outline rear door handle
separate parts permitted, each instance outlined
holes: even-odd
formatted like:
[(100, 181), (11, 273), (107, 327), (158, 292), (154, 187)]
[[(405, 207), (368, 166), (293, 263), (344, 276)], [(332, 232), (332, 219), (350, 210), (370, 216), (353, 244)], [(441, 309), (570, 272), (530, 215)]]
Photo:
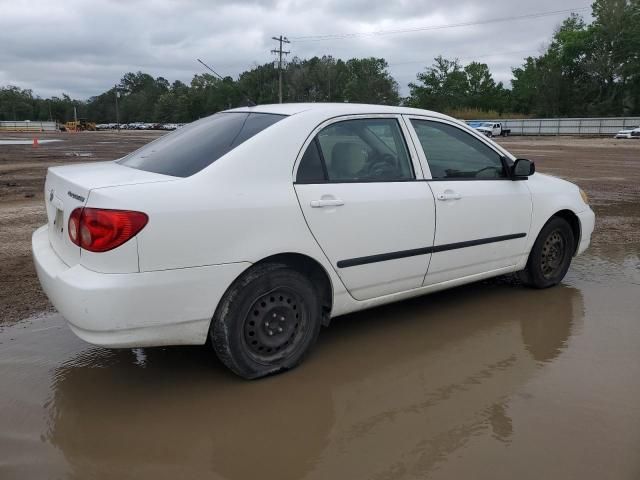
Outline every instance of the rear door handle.
[(330, 199), (312, 200), (309, 205), (313, 208), (332, 207), (336, 207), (344, 205), (344, 203), (342, 200), (333, 198), (335, 199)]
[(446, 191), (437, 195), (437, 199), (441, 201), (458, 200), (462, 198), (461, 194), (451, 191)]

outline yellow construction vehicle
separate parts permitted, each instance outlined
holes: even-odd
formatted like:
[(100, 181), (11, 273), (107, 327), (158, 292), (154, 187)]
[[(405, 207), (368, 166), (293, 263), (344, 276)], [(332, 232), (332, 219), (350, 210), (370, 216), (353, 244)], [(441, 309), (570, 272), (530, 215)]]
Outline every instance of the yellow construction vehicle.
[(70, 121), (65, 123), (64, 128), (65, 131), (73, 132), (84, 131), (96, 131), (96, 122), (89, 122), (85, 119), (81, 119), (76, 121)]

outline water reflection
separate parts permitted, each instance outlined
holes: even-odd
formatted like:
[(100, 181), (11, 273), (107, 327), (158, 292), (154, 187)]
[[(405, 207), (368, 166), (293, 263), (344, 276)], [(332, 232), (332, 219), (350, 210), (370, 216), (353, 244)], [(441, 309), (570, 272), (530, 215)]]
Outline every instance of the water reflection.
[(177, 477), (218, 474), (221, 478), (352, 478), (424, 475), (463, 446), (472, 437), (488, 431), (499, 441), (508, 443), (515, 427), (509, 415), (508, 397), (565, 349), (575, 327), (582, 322), (583, 302), (580, 290), (566, 287), (537, 291), (504, 285), (474, 285), (341, 318), (322, 334), (316, 351), (299, 370), (253, 383), (240, 380), (228, 373), (206, 348), (177, 348), (117, 350), (90, 348), (72, 358), (56, 369), (48, 411), (49, 430), (45, 439), (61, 450), (77, 479), (104, 476)]

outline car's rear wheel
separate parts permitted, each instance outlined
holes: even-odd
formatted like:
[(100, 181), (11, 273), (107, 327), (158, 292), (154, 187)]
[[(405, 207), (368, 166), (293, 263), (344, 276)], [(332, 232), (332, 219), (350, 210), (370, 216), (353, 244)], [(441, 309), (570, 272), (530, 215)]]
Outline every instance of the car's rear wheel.
[(316, 290), (310, 280), (301, 273), (282, 264), (265, 264), (254, 267), (239, 278), (230, 288), (221, 301), (215, 313), (210, 331), (211, 340), (217, 355), (226, 366), (240, 376), (249, 379), (260, 377), (297, 366), (303, 359), (317, 339), (321, 323), (321, 304)]
[(522, 282), (535, 288), (547, 288), (558, 284), (565, 276), (569, 268), (575, 247), (575, 240), (572, 229), (565, 219), (558, 217), (552, 217), (542, 229), (531, 251), (525, 270), (521, 271), (518, 275)]

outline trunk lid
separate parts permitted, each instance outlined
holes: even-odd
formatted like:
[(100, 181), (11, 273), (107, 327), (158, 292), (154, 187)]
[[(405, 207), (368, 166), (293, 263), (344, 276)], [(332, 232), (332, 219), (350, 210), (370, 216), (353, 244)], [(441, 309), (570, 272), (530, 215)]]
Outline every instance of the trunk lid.
[(86, 205), (90, 192), (95, 189), (116, 186), (155, 182), (174, 181), (178, 178), (126, 167), (114, 162), (100, 162), (48, 168), (44, 189), (45, 205), (49, 228), (49, 240), (54, 250), (62, 260), (69, 266), (80, 263), (81, 249), (70, 240), (67, 230), (69, 217), (73, 210)]

